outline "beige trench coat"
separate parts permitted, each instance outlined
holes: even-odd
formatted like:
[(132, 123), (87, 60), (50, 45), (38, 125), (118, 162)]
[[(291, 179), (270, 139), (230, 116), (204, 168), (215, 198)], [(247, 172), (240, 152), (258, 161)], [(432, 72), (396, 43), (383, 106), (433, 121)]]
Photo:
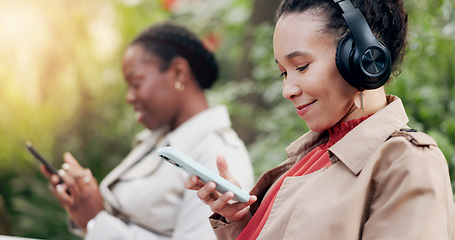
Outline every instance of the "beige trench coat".
[[(414, 240), (418, 239), (435, 240), (455, 239), (455, 209), (446, 160), (433, 139), (424, 133), (400, 131), (408, 121), (404, 108), (399, 97), (388, 96), (389, 105), (373, 115), (352, 130), (343, 138), (328, 150), (333, 166), (305, 176), (286, 178), (278, 194), (269, 217), (258, 239), (352, 240), (357, 239), (387, 239)], [(260, 201), (274, 182), (314, 147), (327, 140), (327, 133), (318, 133), (310, 131), (287, 148), (289, 158), (286, 162), (264, 174), (251, 192), (258, 196)], [(220, 216), (215, 214), (211, 218), (212, 225), (219, 239), (235, 239), (247, 224), (238, 222), (226, 224)], [(253, 204), (250, 210), (254, 213), (258, 206)], [(394, 137), (387, 140), (393, 133)]]

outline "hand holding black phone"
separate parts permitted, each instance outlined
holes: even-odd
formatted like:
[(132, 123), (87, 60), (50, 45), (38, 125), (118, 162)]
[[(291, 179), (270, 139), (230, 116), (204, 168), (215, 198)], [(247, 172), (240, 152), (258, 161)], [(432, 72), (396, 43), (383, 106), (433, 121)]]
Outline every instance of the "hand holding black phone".
[(56, 169), (34, 148), (31, 142), (27, 142), (26, 145), (26, 147), (29, 151), (35, 158), (36, 159), (46, 167), (48, 171), (58, 176), (60, 180), (59, 183), (60, 184), (64, 183), (64, 182), (60, 176), (58, 174)]

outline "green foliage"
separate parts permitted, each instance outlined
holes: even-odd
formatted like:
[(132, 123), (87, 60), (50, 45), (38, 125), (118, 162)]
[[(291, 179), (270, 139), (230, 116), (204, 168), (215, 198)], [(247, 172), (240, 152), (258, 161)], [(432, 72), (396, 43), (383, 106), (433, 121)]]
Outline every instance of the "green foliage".
[(415, 0), (406, 2), (409, 13), (409, 48), (402, 68), (402, 72), (386, 90), (401, 97), (406, 107), (407, 112), (411, 118), (410, 126), (427, 133), (435, 138), (447, 159), (451, 176), (453, 189), (455, 190), (455, 103), (454, 97), (455, 93), (455, 57), (455, 47), (453, 43), (455, 39), (455, 11), (452, 0), (434, 1), (421, 1)]

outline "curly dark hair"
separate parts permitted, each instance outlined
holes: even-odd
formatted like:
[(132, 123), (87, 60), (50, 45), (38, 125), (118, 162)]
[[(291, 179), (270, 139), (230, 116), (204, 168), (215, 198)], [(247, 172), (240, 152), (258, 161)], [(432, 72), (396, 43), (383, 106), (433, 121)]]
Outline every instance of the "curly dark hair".
[[(392, 65), (392, 70), (396, 76), (399, 74), (399, 66), (402, 62), (407, 45), (408, 15), (404, 8), (402, 0), (351, 0), (352, 4), (356, 7), (360, 9), (375, 36), (385, 44), (391, 53)], [(334, 33), (338, 41), (350, 31), (342, 16), (342, 9), (332, 0), (283, 0), (280, 5), (277, 11), (277, 18), (289, 14), (303, 12), (307, 10), (316, 10), (327, 16), (326, 31), (329, 33)]]
[(160, 68), (162, 72), (168, 69), (172, 60), (177, 57), (182, 57), (187, 60), (193, 73), (202, 89), (206, 89), (211, 87), (218, 77), (218, 64), (213, 53), (207, 50), (200, 39), (192, 32), (182, 26), (172, 22), (163, 22), (154, 25), (144, 30), (132, 41), (130, 45), (140, 44), (149, 53), (159, 58), (161, 64)]

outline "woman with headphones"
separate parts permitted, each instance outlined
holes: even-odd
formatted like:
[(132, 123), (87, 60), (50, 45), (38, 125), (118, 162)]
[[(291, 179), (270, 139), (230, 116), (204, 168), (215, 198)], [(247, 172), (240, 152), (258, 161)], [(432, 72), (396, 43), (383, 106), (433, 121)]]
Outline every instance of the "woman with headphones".
[[(283, 0), (277, 12), (277, 20), (273, 42), (275, 60), (283, 78), (283, 96), (293, 104), (299, 117), (307, 124), (310, 130), (286, 149), (289, 159), (263, 175), (252, 190), (250, 200), (244, 203), (232, 202), (232, 193), (221, 194), (215, 191), (215, 183), (202, 184), (195, 175), (185, 182), (185, 187), (198, 191), (198, 197), (212, 208), (215, 213), (211, 218), (212, 226), (219, 239), (397, 239), (455, 239), (455, 208), (446, 159), (434, 140), (430, 136), (407, 127), (408, 118), (400, 98), (385, 93), (384, 86), (390, 79), (390, 73), (396, 73), (405, 51), (407, 30), (407, 16), (401, 0)], [(236, 182), (227, 168), (225, 158), (219, 157), (217, 161), (221, 176)]]

